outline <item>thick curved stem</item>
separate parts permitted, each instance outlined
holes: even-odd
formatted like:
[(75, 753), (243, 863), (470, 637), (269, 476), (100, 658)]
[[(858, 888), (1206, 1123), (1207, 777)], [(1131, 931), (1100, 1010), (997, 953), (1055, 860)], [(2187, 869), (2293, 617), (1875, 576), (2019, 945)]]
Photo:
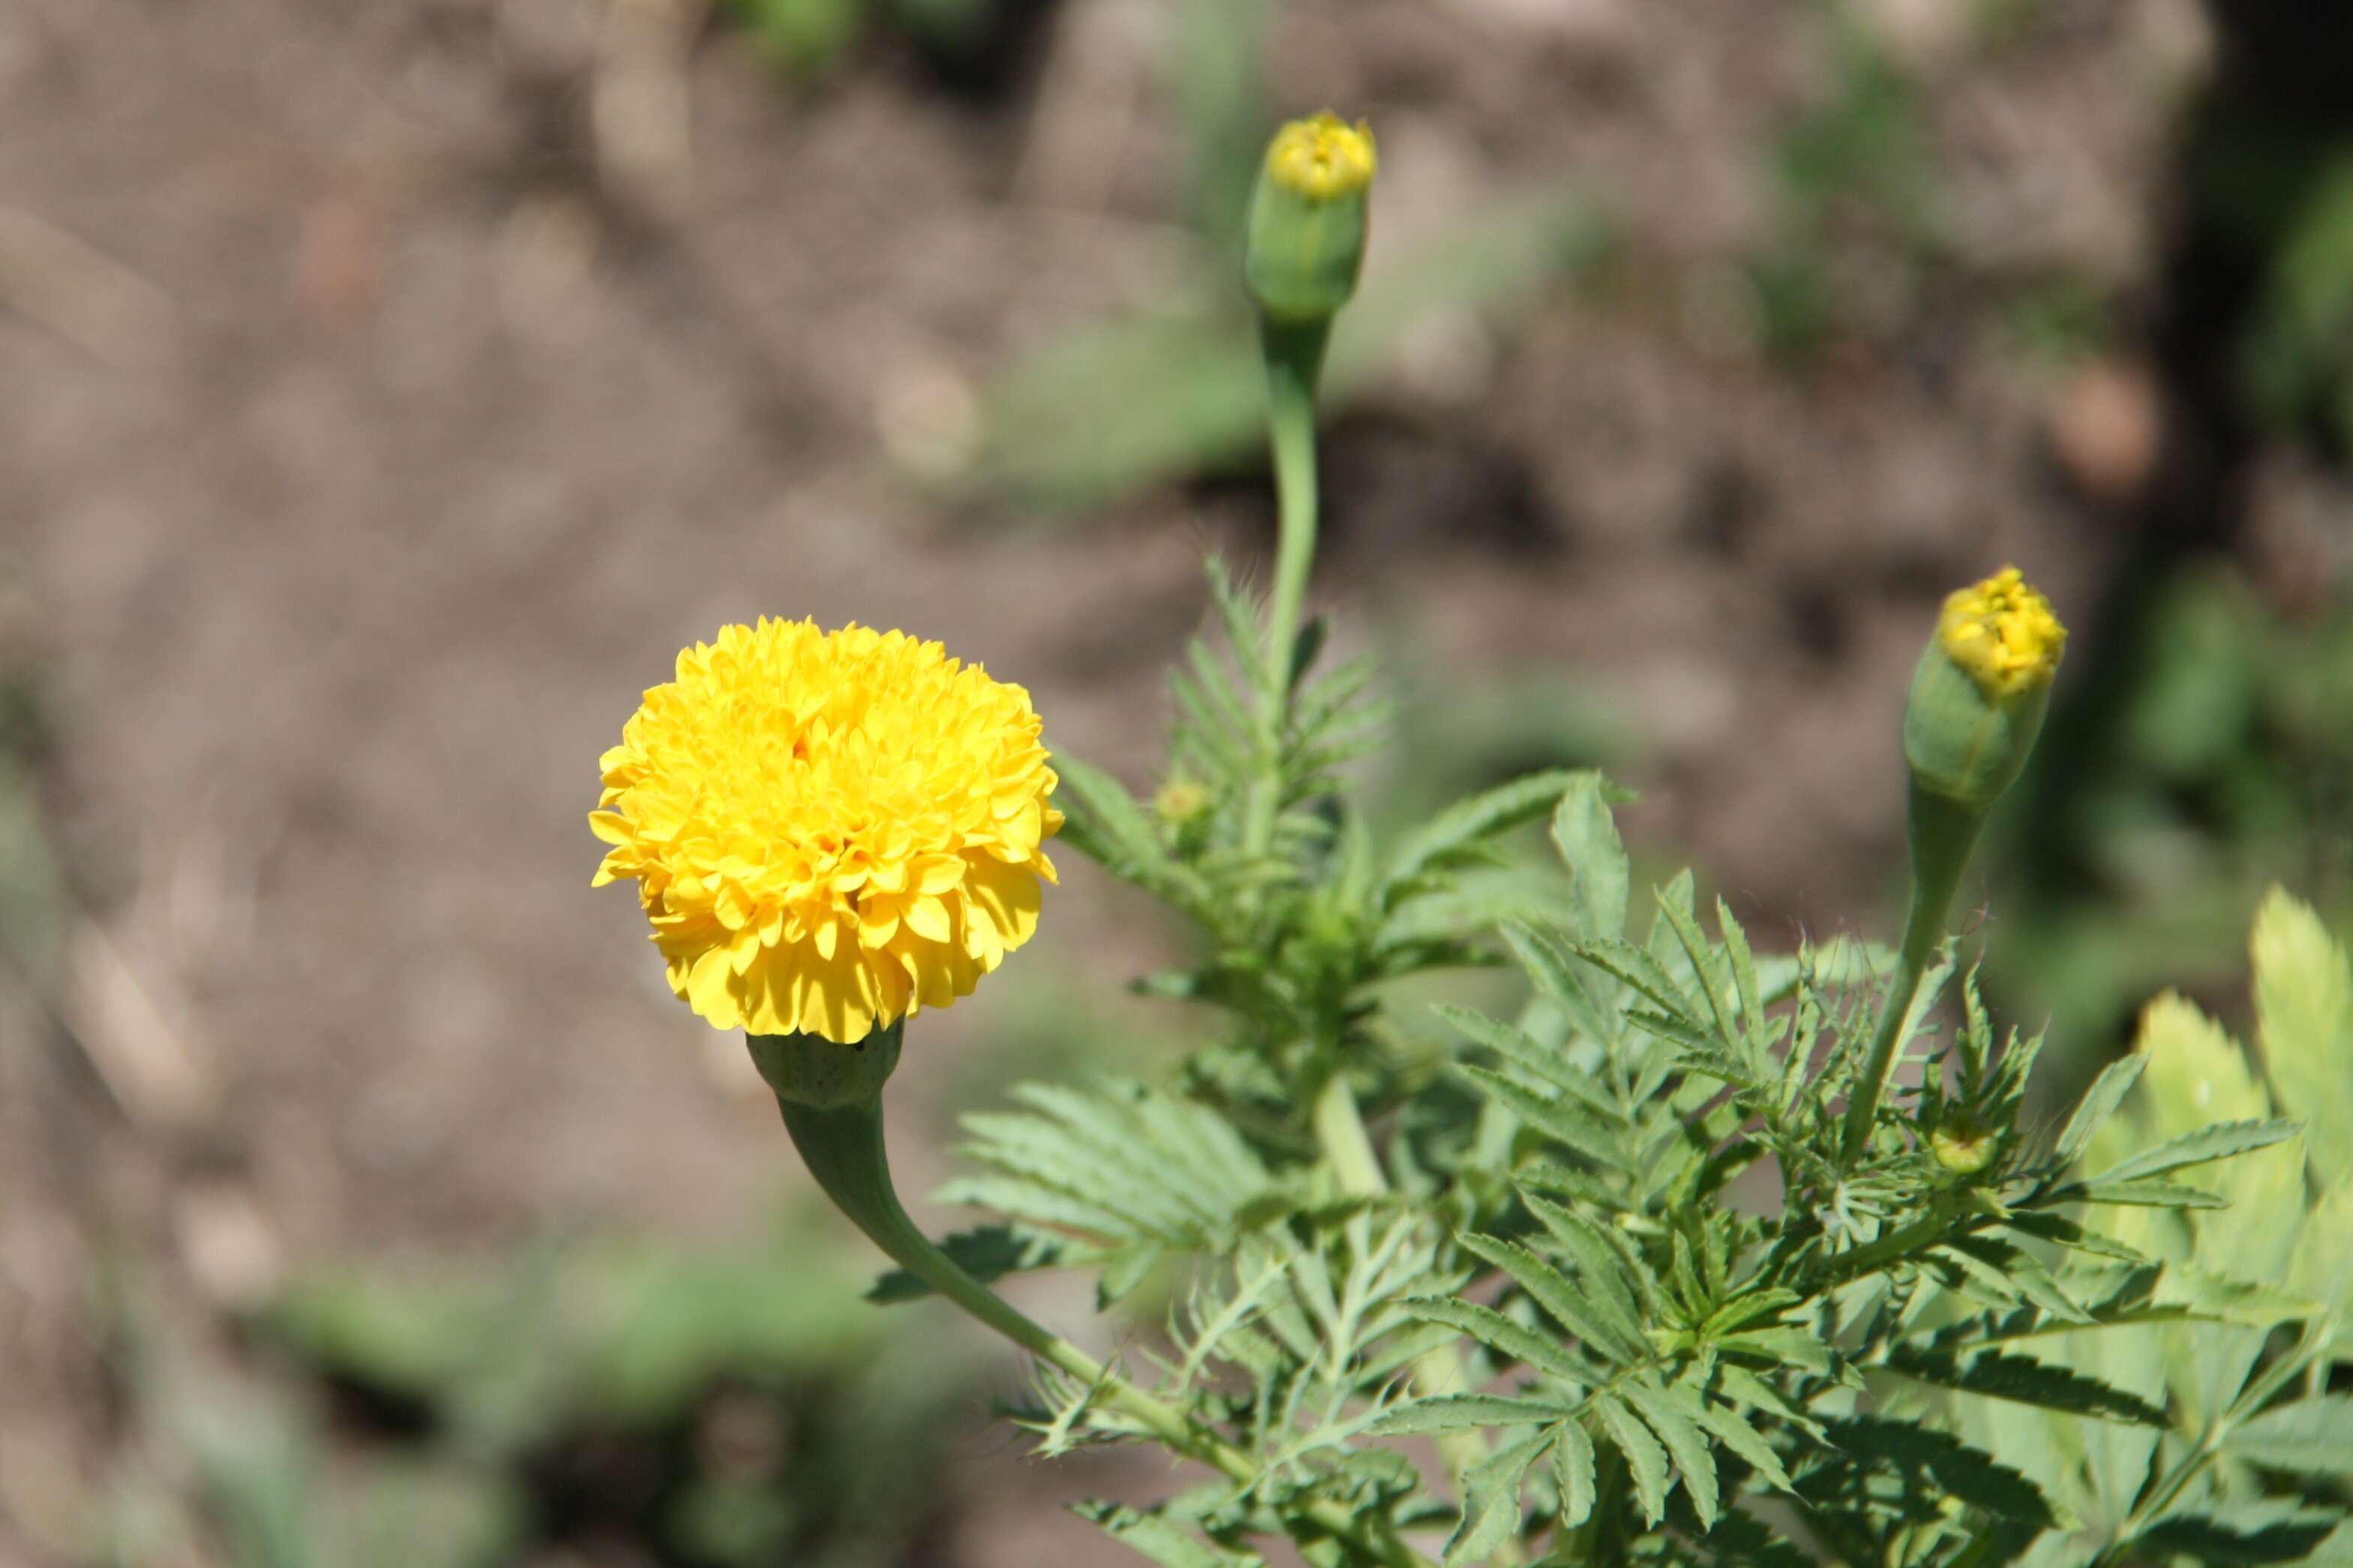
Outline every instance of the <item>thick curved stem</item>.
[[(786, 1130), (822, 1190), (883, 1252), (940, 1295), (1036, 1357), (1092, 1387), (1106, 1406), (1130, 1418), (1174, 1450), (1210, 1465), (1235, 1480), (1250, 1485), (1261, 1476), (1249, 1454), (1225, 1442), (1174, 1407), (1137, 1388), (1074, 1345), (1033, 1321), (971, 1277), (915, 1226), (897, 1197), (888, 1169), (879, 1099), (825, 1108), (778, 1098)], [(1428, 1561), (1399, 1540), (1383, 1521), (1365, 1521), (1335, 1502), (1311, 1506), (1306, 1515), (1316, 1529), (1381, 1568), (1430, 1568)]]

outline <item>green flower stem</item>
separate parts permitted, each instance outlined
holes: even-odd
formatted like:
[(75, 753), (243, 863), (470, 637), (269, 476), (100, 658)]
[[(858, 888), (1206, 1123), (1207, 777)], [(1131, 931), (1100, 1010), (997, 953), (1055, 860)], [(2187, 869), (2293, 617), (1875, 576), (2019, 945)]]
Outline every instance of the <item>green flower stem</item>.
[[(1377, 1197), (1390, 1189), (1374, 1149), (1344, 1068), (1335, 1061), (1315, 1100), (1311, 1118), (1321, 1152), (1345, 1193), (1359, 1197)], [(1413, 1385), (1425, 1395), (1469, 1391), (1461, 1360), (1451, 1343), (1436, 1346), (1417, 1358), (1413, 1366)], [(1435, 1443), (1459, 1493), (1464, 1475), (1489, 1455), (1482, 1431), (1474, 1426), (1440, 1435)], [(1506, 1566), (1520, 1560), (1508, 1545), (1494, 1560)]]
[(1271, 429), (1279, 500), (1279, 537), (1259, 708), (1259, 773), (1247, 802), (1242, 845), (1247, 854), (1263, 855), (1271, 846), (1281, 803), (1282, 745), (1289, 716), (1299, 622), (1317, 535), (1317, 499), (1314, 399), (1324, 353), (1329, 335), (1329, 318), (1303, 323), (1267, 319), (1262, 321), (1262, 343), (1268, 379)]
[(1915, 783), (1910, 793), (1910, 830), (1913, 867), (1912, 893), (1896, 970), (1883, 1007), (1864, 1071), (1851, 1092), (1842, 1141), (1842, 1163), (1852, 1169), (1868, 1145), (1878, 1108), (1923, 976), (1945, 934), (1949, 908), (1984, 817), (1980, 813)]
[[(822, 1190), (883, 1252), (940, 1295), (1029, 1352), (1093, 1388), (1104, 1405), (1131, 1418), (1170, 1448), (1211, 1466), (1245, 1486), (1261, 1479), (1260, 1468), (1247, 1453), (1220, 1439), (1179, 1410), (1135, 1387), (1071, 1343), (1039, 1325), (976, 1280), (920, 1231), (897, 1198), (889, 1171), (878, 1098), (823, 1109), (778, 1098), (786, 1130)], [(1397, 1537), (1383, 1520), (1362, 1520), (1335, 1501), (1313, 1504), (1306, 1515), (1319, 1530), (1380, 1568), (1430, 1568), (1429, 1562)]]
[(1296, 322), (1268, 319), (1262, 324), (1262, 344), (1269, 382), (1270, 419), (1279, 502), (1279, 538), (1270, 618), (1267, 666), (1271, 712), (1282, 710), (1290, 688), (1302, 605), (1316, 542), (1318, 504), (1315, 441), (1315, 393), (1331, 325), (1327, 319)]

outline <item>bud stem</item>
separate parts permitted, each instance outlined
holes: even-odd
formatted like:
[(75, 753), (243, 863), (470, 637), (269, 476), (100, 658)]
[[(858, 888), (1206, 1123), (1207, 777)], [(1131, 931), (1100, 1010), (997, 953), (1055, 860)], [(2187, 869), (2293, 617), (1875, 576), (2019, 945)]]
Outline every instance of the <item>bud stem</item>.
[(1859, 1161), (1869, 1142), (1876, 1113), (1926, 969), (1945, 935), (1949, 908), (1983, 821), (1983, 814), (1914, 782), (1909, 805), (1913, 885), (1897, 967), (1882, 1007), (1869, 1057), (1851, 1095), (1843, 1129), (1842, 1163), (1850, 1169)]
[[(1105, 1405), (1131, 1418), (1163, 1443), (1247, 1485), (1260, 1479), (1260, 1469), (1248, 1454), (1218, 1437), (1179, 1410), (1135, 1387), (1069, 1342), (1039, 1325), (981, 1284), (926, 1237), (908, 1216), (895, 1193), (887, 1163), (879, 1093), (857, 1102), (822, 1107), (778, 1098), (786, 1131), (821, 1189), (884, 1253), (943, 1297), (1034, 1356), (1092, 1387)], [(1365, 1520), (1335, 1501), (1314, 1504), (1307, 1515), (1320, 1531), (1347, 1546), (1360, 1560), (1385, 1568), (1431, 1568), (1427, 1560), (1398, 1539), (1385, 1520)]]
[(1315, 442), (1315, 394), (1330, 329), (1330, 318), (1293, 322), (1269, 318), (1262, 322), (1262, 344), (1269, 382), (1270, 418), (1279, 501), (1279, 538), (1271, 611), (1268, 657), (1269, 711), (1283, 709), (1293, 678), (1299, 620), (1316, 542), (1318, 501)]

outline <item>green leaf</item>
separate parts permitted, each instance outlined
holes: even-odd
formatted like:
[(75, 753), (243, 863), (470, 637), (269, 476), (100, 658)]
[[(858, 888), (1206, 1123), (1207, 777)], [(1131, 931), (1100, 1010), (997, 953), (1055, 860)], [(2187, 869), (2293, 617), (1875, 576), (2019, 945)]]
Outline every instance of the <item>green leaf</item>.
[(1706, 1046), (1708, 1039), (1691, 1001), (1651, 952), (1620, 939), (1583, 940), (1570, 945), (1571, 952), (1630, 986), (1682, 1027), (1688, 1036)]
[(1627, 1158), (1616, 1137), (1592, 1112), (1568, 1101), (1546, 1099), (1493, 1070), (1467, 1064), (1456, 1069), (1482, 1091), (1509, 1110), (1525, 1123), (1607, 1169), (1623, 1169)]
[(1792, 1482), (1778, 1457), (1762, 1435), (1729, 1407), (1695, 1394), (1689, 1407), (1689, 1414), (1771, 1486), (1785, 1492), (1792, 1489)]
[(1051, 759), (1067, 818), (1063, 833), (1084, 852), (1118, 874), (1129, 875), (1166, 860), (1154, 822), (1117, 778), (1066, 752), (1057, 751)]
[(2253, 1465), (2325, 1479), (2353, 1476), (2353, 1394), (2325, 1394), (2278, 1406), (2253, 1418), (2232, 1433), (2225, 1445), (2227, 1451)]
[(1504, 1357), (1575, 1383), (1589, 1381), (1590, 1368), (1570, 1354), (1564, 1347), (1488, 1308), (1446, 1297), (1419, 1297), (1402, 1302), (1403, 1310), (1415, 1318), (1445, 1325), (1475, 1339)]
[(1468, 1428), (1515, 1426), (1561, 1421), (1574, 1413), (1567, 1407), (1549, 1401), (1492, 1394), (1455, 1394), (1415, 1399), (1389, 1409), (1366, 1429), (1376, 1436), (1405, 1436), (1451, 1432)]
[(2076, 1414), (2159, 1427), (2170, 1425), (2165, 1412), (2135, 1395), (2071, 1369), (2022, 1356), (1987, 1352), (1966, 1357), (1914, 1347), (1898, 1347), (1883, 1363), (1890, 1371), (1923, 1382), (1963, 1392)]
[(1586, 1344), (1587, 1349), (1620, 1364), (1639, 1360), (1645, 1353), (1642, 1344), (1612, 1332), (1605, 1318), (1591, 1308), (1585, 1294), (1547, 1264), (1522, 1247), (1468, 1232), (1458, 1238), (1463, 1248), (1504, 1271), (1553, 1319)]
[(1397, 851), (1385, 880), (1381, 904), (1386, 909), (1406, 891), (1408, 885), (1426, 873), (1453, 864), (1463, 853), (1551, 812), (1577, 775), (1566, 770), (1550, 770), (1523, 777), (1499, 787), (1452, 804), (1407, 837)]
[(2324, 1185), (2333, 1185), (2353, 1173), (2353, 966), (2313, 910), (2275, 887), (2265, 898), (2251, 941), (2255, 974), (2255, 999), (2264, 1065), (2281, 1107), (2293, 1111), (2310, 1130), (2306, 1153)]
[(1623, 1456), (1647, 1524), (1655, 1525), (1663, 1516), (1671, 1476), (1667, 1454), (1649, 1430), (1620, 1400), (1607, 1394), (1596, 1394), (1592, 1406), (1615, 1447)]
[(2085, 1202), (2120, 1205), (2196, 1209), (2217, 1209), (2228, 1206), (2224, 1198), (2209, 1191), (2161, 1181), (2115, 1183), (2097, 1181), (2072, 1183), (2051, 1193), (2046, 1202)]
[(2108, 1065), (2085, 1094), (2057, 1137), (2053, 1150), (2053, 1159), (2062, 1165), (2073, 1164), (2097, 1129), (2115, 1114), (2147, 1065), (2147, 1055), (2136, 1052)]
[(1574, 1527), (1584, 1522), (1590, 1515), (1596, 1498), (1596, 1458), (1591, 1442), (1579, 1422), (1569, 1419), (1555, 1429), (1556, 1443), (1552, 1452), (1555, 1479), (1560, 1504), (1559, 1521), (1563, 1527)]
[(1128, 1506), (1101, 1501), (1083, 1501), (1071, 1505), (1072, 1511), (1094, 1523), (1143, 1557), (1163, 1568), (1264, 1568), (1264, 1560), (1256, 1553), (1224, 1551), (1197, 1538), (1158, 1511), (1142, 1511)]
[(1521, 1490), (1526, 1471), (1555, 1440), (1551, 1431), (1541, 1431), (1511, 1443), (1469, 1470), (1463, 1478), (1462, 1519), (1444, 1552), (1443, 1562), (1450, 1568), (1488, 1557), (1518, 1531), (1522, 1521)]
[(1612, 1128), (1627, 1124), (1624, 1114), (1561, 1049), (1543, 1047), (1524, 1030), (1465, 1008), (1440, 1003), (1434, 1009), (1461, 1032), (1544, 1083), (1558, 1089)]
[(2001, 1519), (2045, 1529), (2059, 1522), (2046, 1497), (2024, 1475), (1949, 1434), (1902, 1421), (1880, 1417), (1857, 1417), (1828, 1422), (1826, 1430), (1832, 1443), (1862, 1468), (1892, 1469), (1925, 1478), (1938, 1490)]
[(1708, 1440), (1672, 1391), (1636, 1380), (1620, 1384), (1623, 1395), (1661, 1439), (1672, 1459), (1685, 1494), (1691, 1500), (1704, 1531), (1712, 1527), (1720, 1511), (1718, 1479), (1714, 1458)]
[(1640, 1343), (1643, 1336), (1636, 1289), (1647, 1300), (1651, 1285), (1639, 1261), (1611, 1243), (1599, 1227), (1575, 1212), (1537, 1194), (1523, 1191), (1522, 1201), (1576, 1264), (1582, 1283), (1592, 1295), (1593, 1306), (1620, 1339)]
[(2295, 1136), (2299, 1129), (2294, 1121), (2276, 1120), (2232, 1121), (2211, 1125), (2172, 1139), (2107, 1169), (2093, 1179), (2093, 1183), (2112, 1184), (2133, 1182), (2263, 1148)]
[(2346, 1521), (2344, 1513), (2306, 1509), (2283, 1500), (2250, 1500), (2242, 1502), (2210, 1505), (2194, 1513), (2175, 1514), (2141, 1531), (2137, 1542), (2150, 1558), (2186, 1557), (2201, 1565), (2263, 1564), (2303, 1562)]
[[(951, 1234), (937, 1244), (965, 1272), (986, 1284), (1015, 1273), (1059, 1266), (1064, 1259), (1065, 1245), (1060, 1237), (1016, 1226), (990, 1226)], [(866, 1292), (866, 1300), (878, 1304), (896, 1304), (929, 1296), (932, 1287), (903, 1268), (884, 1272)]]
[(1621, 937), (1626, 925), (1630, 882), (1627, 857), (1609, 806), (1616, 793), (1597, 771), (1576, 774), (1555, 811), (1551, 833), (1556, 848), (1574, 879), (1572, 898), (1580, 916), (1577, 935), (1588, 940)]

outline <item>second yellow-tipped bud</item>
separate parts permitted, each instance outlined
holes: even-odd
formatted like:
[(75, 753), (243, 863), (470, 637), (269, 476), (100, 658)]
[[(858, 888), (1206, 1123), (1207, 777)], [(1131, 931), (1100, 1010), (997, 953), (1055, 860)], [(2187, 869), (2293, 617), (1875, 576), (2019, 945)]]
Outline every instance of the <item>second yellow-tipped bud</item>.
[(1378, 161), (1370, 130), (1325, 112), (1285, 124), (1271, 142), (1250, 207), (1244, 274), (1250, 291), (1268, 316), (1282, 322), (1328, 320), (1352, 297), (1360, 270), (1368, 230), (1368, 188)]
[(2043, 721), (2050, 686), (2063, 649), (2065, 633), (2046, 598), (2026, 583), (2015, 567), (2006, 567), (1993, 576), (1949, 595), (1915, 679), (1905, 716), (1905, 753), (1916, 785), (1975, 813), (1981, 813), (2014, 781), (2025, 763)]

